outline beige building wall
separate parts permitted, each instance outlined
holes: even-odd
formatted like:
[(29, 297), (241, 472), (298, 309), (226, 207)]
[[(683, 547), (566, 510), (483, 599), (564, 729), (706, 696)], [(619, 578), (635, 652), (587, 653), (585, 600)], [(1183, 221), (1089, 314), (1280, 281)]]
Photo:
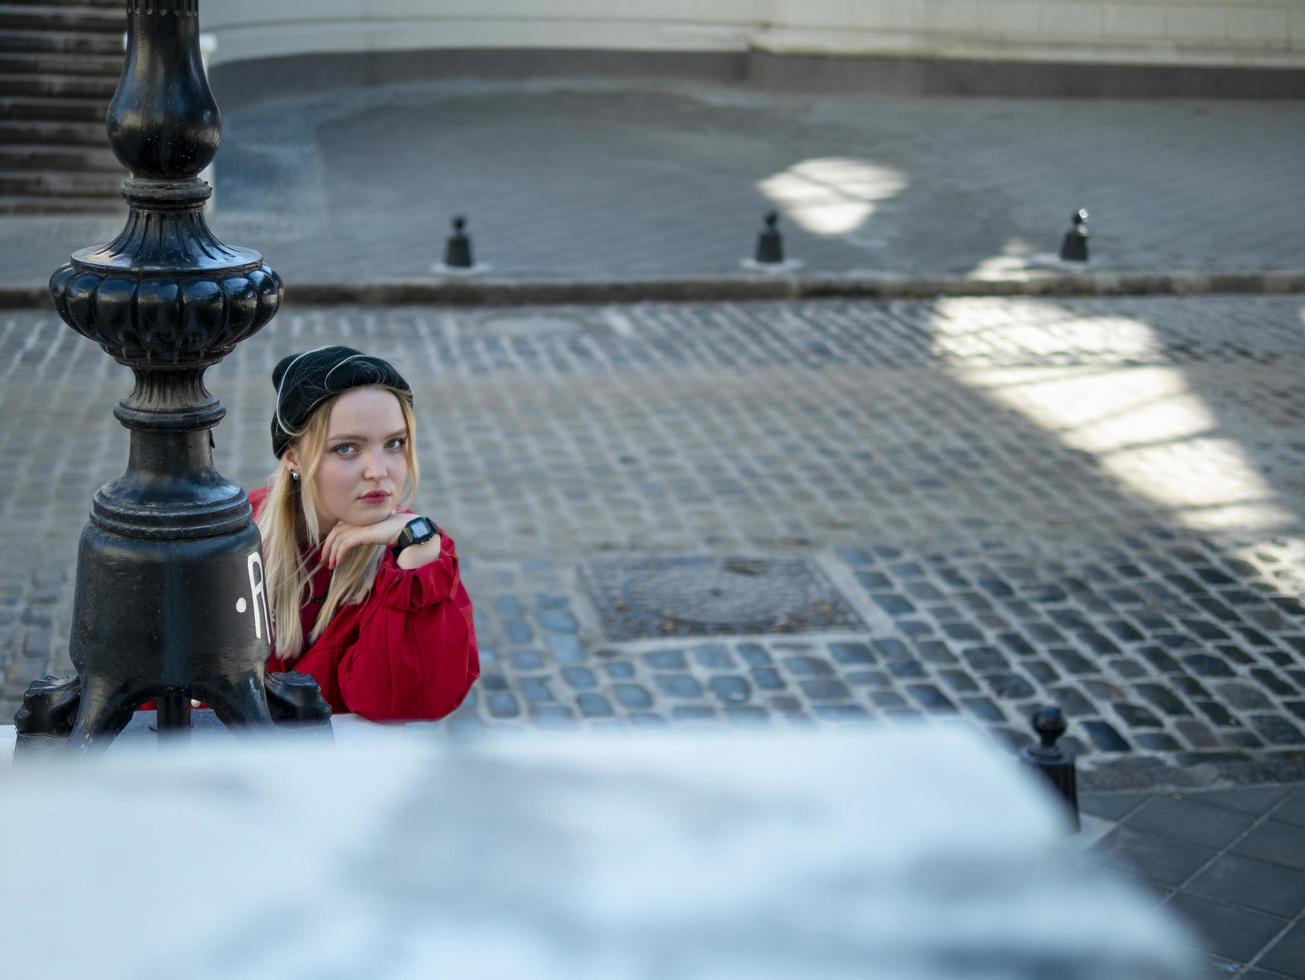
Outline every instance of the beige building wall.
[(919, 57), (951, 59), (1172, 66), (1305, 67), (1305, 0), (297, 0), (220, 0), (201, 7), (202, 27), (218, 39), (213, 64), (296, 54), (464, 48), (512, 48), (724, 52), (760, 51), (773, 54)]

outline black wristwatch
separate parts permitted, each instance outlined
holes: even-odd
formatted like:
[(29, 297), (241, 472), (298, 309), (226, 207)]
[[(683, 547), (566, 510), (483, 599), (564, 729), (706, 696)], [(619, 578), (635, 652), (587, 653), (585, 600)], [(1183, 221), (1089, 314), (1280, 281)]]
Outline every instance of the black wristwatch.
[(400, 553), (408, 546), (421, 544), (440, 536), (442, 532), (434, 522), (424, 517), (415, 517), (403, 528), (399, 534), (397, 543), (391, 548), (393, 557), (397, 559)]

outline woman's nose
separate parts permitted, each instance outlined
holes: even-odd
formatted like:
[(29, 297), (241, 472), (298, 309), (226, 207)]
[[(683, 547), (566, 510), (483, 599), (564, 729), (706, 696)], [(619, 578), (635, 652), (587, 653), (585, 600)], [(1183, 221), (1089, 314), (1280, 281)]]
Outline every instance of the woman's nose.
[(375, 451), (366, 453), (364, 461), (364, 479), (379, 479), (385, 477), (387, 470), (383, 451)]

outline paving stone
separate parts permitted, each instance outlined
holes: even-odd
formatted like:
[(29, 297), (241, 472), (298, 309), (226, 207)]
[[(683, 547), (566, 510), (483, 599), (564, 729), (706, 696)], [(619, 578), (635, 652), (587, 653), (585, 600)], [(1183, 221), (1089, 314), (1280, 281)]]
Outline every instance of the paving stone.
[(1035, 643), (1043, 647), (1055, 644), (1062, 644), (1066, 642), (1064, 635), (1049, 624), (1035, 621), (1026, 623), (1024, 627)]
[(859, 583), (868, 590), (881, 590), (890, 589), (893, 584), (892, 580), (886, 575), (880, 572), (871, 572), (857, 571), (856, 576)]
[(1150, 798), (1149, 793), (1115, 792), (1088, 792), (1079, 794), (1080, 812), (1112, 822), (1118, 822)]
[(841, 681), (829, 679), (815, 679), (801, 681), (800, 686), (806, 695), (814, 700), (825, 701), (838, 701), (852, 698), (851, 689)]
[(576, 695), (576, 703), (582, 715), (587, 718), (603, 718), (615, 716), (614, 709), (606, 697), (594, 692), (583, 692)]
[(1209, 847), (1169, 840), (1119, 826), (1106, 835), (1089, 853), (1094, 859), (1137, 875), (1148, 881), (1172, 888), (1177, 887), (1210, 859), (1217, 851)]
[(688, 666), (684, 651), (676, 649), (659, 649), (644, 652), (643, 658), (650, 667), (663, 670), (684, 670)]
[(1079, 722), (1093, 743), (1100, 751), (1114, 753), (1131, 751), (1131, 746), (1117, 730), (1107, 722), (1096, 720), (1084, 720)]
[(913, 645), (919, 659), (925, 663), (950, 665), (958, 663), (958, 660), (945, 643), (937, 640), (917, 640)]
[(994, 673), (982, 675), (982, 680), (997, 697), (1009, 700), (1021, 700), (1034, 696), (1036, 692), (1032, 685), (1025, 679), (1014, 673)]
[(1240, 727), (1241, 723), (1239, 719), (1231, 714), (1222, 704), (1212, 701), (1198, 701), (1193, 702), (1196, 708), (1200, 711), (1216, 725), (1223, 727)]
[(722, 669), (727, 670), (736, 668), (737, 665), (728, 647), (722, 644), (703, 644), (694, 647), (691, 651), (696, 662), (704, 668), (718, 670)]
[(538, 670), (544, 666), (544, 659), (542, 653), (536, 650), (518, 650), (510, 653), (510, 659), (514, 667), (519, 670)]
[(701, 705), (676, 705), (671, 710), (671, 715), (674, 720), (683, 721), (698, 721), (716, 718), (718, 714), (717, 710), (713, 707)]
[(578, 628), (578, 623), (573, 614), (563, 609), (545, 609), (538, 614), (538, 621), (544, 629), (556, 632), (575, 633)]
[(908, 707), (907, 703), (901, 695), (894, 691), (872, 691), (869, 696), (874, 705), (883, 709), (898, 709)]
[(1177, 751), (1182, 748), (1181, 744), (1171, 736), (1162, 732), (1141, 731), (1131, 734), (1135, 743), (1140, 749), (1155, 751)]
[(724, 708), (727, 718), (732, 722), (749, 725), (768, 725), (771, 719), (765, 708), (754, 705), (730, 704)]
[(768, 702), (773, 709), (783, 714), (791, 714), (799, 712), (803, 710), (803, 704), (798, 698), (788, 695), (777, 695), (769, 699)]
[(1138, 653), (1157, 671), (1164, 674), (1177, 673), (1183, 669), (1178, 662), (1161, 648), (1157, 646), (1148, 646), (1139, 648)]
[(812, 706), (811, 713), (821, 720), (836, 722), (859, 722), (867, 719), (870, 715), (865, 708), (856, 704), (817, 704)]
[(1284, 927), (1284, 920), (1258, 912), (1240, 909), (1184, 892), (1177, 892), (1166, 905), (1195, 930), (1195, 941), (1203, 950), (1242, 964), (1250, 959)]
[(597, 678), (591, 669), (579, 667), (566, 667), (561, 672), (563, 678), (569, 686), (578, 691), (586, 691), (591, 690), (597, 686)]
[(1163, 722), (1153, 713), (1142, 706), (1117, 702), (1111, 706), (1129, 728), (1163, 728)]
[(1305, 875), (1276, 865), (1228, 854), (1222, 854), (1183, 888), (1185, 892), (1290, 919), (1305, 909)]
[(688, 674), (656, 674), (653, 679), (659, 694), (667, 697), (680, 698), (697, 698), (703, 696), (703, 689), (701, 685), (695, 678)]
[(1257, 688), (1243, 682), (1224, 682), (1213, 686), (1219, 697), (1233, 708), (1253, 710), (1270, 708), (1272, 705), (1268, 698)]
[(967, 623), (944, 623), (943, 629), (947, 636), (954, 640), (962, 642), (982, 642), (984, 638), (982, 633), (975, 627)]
[(709, 686), (718, 699), (723, 703), (730, 704), (738, 704), (746, 702), (751, 696), (751, 686), (748, 681), (740, 677), (732, 675), (721, 675), (710, 678)]
[(1215, 657), (1207, 654), (1189, 654), (1182, 658), (1183, 663), (1198, 676), (1205, 677), (1232, 677), (1234, 673), (1224, 660)]
[(846, 682), (853, 685), (877, 688), (888, 688), (892, 686), (893, 682), (889, 675), (881, 671), (849, 671), (843, 676)]
[(1253, 654), (1235, 645), (1227, 644), (1218, 644), (1215, 648), (1222, 657), (1230, 664), (1246, 665), (1256, 662)]
[(884, 665), (889, 674), (895, 678), (903, 680), (910, 679), (922, 679), (927, 677), (927, 672), (923, 664), (915, 661), (892, 661)]
[(534, 638), (533, 630), (525, 620), (514, 619), (502, 621), (500, 625), (512, 643), (523, 644), (532, 642)]
[(770, 667), (754, 667), (751, 672), (753, 684), (760, 689), (771, 691), (784, 689), (787, 685), (778, 671)]
[(523, 677), (518, 679), (518, 684), (521, 694), (528, 703), (546, 702), (555, 700), (554, 696), (549, 687), (547, 678)]
[(740, 659), (746, 664), (753, 667), (769, 667), (773, 662), (771, 656), (763, 646), (753, 643), (743, 643), (736, 646), (736, 651)]
[(1243, 730), (1229, 730), (1221, 733), (1220, 737), (1223, 744), (1236, 747), (1256, 749), (1264, 747), (1264, 741), (1251, 732)]
[(813, 657), (802, 656), (782, 657), (781, 662), (788, 672), (796, 676), (828, 676), (834, 673), (833, 667), (825, 660)]
[(604, 670), (609, 678), (615, 680), (628, 680), (634, 678), (636, 674), (633, 664), (623, 661), (604, 663)]
[(1270, 744), (1279, 745), (1298, 745), (1305, 744), (1305, 737), (1300, 728), (1280, 715), (1272, 714), (1253, 714), (1248, 717), (1251, 727)]
[(830, 653), (837, 663), (848, 665), (872, 665), (876, 663), (876, 658), (869, 645), (861, 643), (851, 643), (838, 642), (829, 644)]
[(1079, 652), (1067, 647), (1050, 647), (1047, 651), (1048, 656), (1053, 660), (1064, 670), (1069, 673), (1079, 675), (1099, 673), (1099, 667)]
[(494, 718), (514, 718), (520, 716), (520, 707), (516, 697), (509, 693), (503, 692), (490, 693), (488, 701), (489, 712)]
[(910, 649), (905, 642), (895, 637), (877, 638), (872, 641), (874, 649), (886, 660), (900, 660), (911, 659)]
[(1168, 683), (1172, 684), (1175, 690), (1189, 698), (1198, 698), (1209, 699), (1214, 696), (1198, 681), (1194, 678), (1181, 675), (1167, 678)]
[(646, 688), (636, 684), (618, 683), (613, 686), (613, 692), (623, 707), (633, 709), (649, 708), (653, 706), (653, 700)]
[(1001, 708), (990, 699), (983, 697), (965, 697), (960, 700), (965, 709), (981, 721), (997, 723), (1006, 721), (1006, 717)]
[(1127, 826), (1135, 830), (1219, 849), (1227, 847), (1255, 823), (1256, 817), (1206, 805), (1200, 799), (1200, 795), (1175, 794), (1157, 794), (1127, 818)]
[(1068, 686), (1057, 686), (1049, 689), (1049, 693), (1054, 702), (1060, 706), (1062, 710), (1067, 716), (1072, 717), (1094, 714), (1096, 710), (1093, 704), (1075, 688)]
[(1167, 715), (1172, 717), (1189, 716), (1193, 713), (1175, 694), (1163, 685), (1151, 683), (1137, 683), (1132, 688), (1143, 698)]
[(1118, 640), (1130, 643), (1143, 640), (1145, 636), (1125, 620), (1107, 620), (1105, 624), (1108, 631)]
[(1277, 697), (1290, 697), (1302, 693), (1273, 671), (1265, 668), (1253, 668), (1250, 672), (1251, 676), (1264, 688)]
[(1059, 680), (1060, 676), (1057, 670), (1050, 664), (1043, 661), (1025, 661), (1021, 664), (1022, 670), (1040, 684), (1046, 686)]
[(956, 704), (934, 685), (928, 684), (913, 684), (907, 686), (907, 693), (923, 707), (932, 713), (954, 713), (958, 711)]
[(968, 665), (970, 669), (977, 673), (1007, 671), (1010, 667), (1008, 660), (994, 647), (986, 646), (964, 648), (961, 652), (961, 656)]
[(1305, 962), (1305, 922), (1298, 922), (1287, 930), (1261, 958), (1258, 965), (1266, 971), (1276, 971), (1295, 980), (1305, 979), (1305, 970), (1302, 966)]
[(584, 650), (575, 636), (564, 634), (550, 633), (545, 636), (546, 643), (554, 658), (559, 664), (568, 665), (582, 665), (586, 658)]

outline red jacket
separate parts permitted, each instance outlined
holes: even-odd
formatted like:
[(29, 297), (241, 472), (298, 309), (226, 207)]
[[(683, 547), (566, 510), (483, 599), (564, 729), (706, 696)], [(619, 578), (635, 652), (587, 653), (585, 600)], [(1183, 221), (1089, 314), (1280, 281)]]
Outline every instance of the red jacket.
[[(445, 535), (439, 558), (418, 569), (401, 570), (387, 548), (368, 597), (358, 604), (339, 607), (325, 632), (295, 660), (287, 663), (273, 653), (266, 664), (269, 671), (297, 670), (317, 679), (323, 695), (336, 713), (356, 713), (374, 721), (429, 720), (441, 718), (458, 708), (480, 673), (471, 600), (461, 580), (454, 541)], [(320, 568), (312, 579), (310, 599), (299, 610), (305, 639), (310, 635), (331, 581), (332, 569)], [(256, 518), (269, 490), (265, 487), (249, 493)]]

